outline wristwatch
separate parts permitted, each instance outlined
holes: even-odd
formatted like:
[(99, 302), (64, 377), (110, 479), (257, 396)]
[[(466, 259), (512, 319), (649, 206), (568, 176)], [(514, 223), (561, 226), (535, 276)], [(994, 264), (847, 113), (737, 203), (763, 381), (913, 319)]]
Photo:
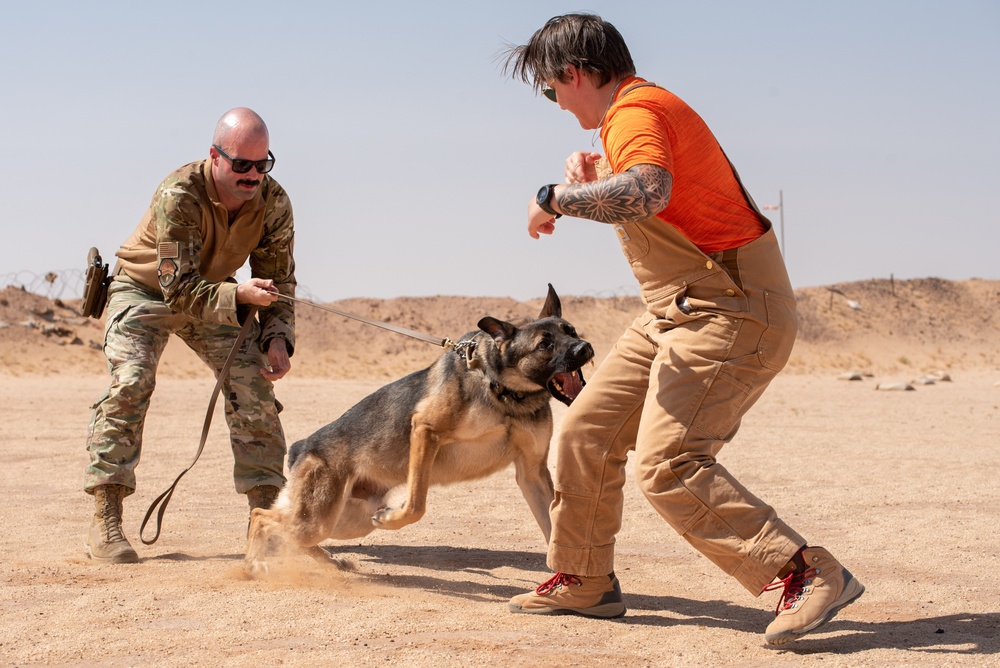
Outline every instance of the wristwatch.
[(543, 211), (557, 218), (561, 217), (562, 213), (557, 213), (552, 207), (550, 202), (554, 195), (556, 184), (549, 184), (541, 187), (536, 196), (536, 202)]

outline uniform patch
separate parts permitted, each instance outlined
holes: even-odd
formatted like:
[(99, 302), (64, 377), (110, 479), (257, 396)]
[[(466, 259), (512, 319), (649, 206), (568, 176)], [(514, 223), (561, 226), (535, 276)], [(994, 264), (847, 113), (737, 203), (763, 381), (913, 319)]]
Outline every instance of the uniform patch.
[(175, 259), (179, 258), (179, 243), (175, 241), (171, 242), (158, 242), (157, 251), (159, 258), (164, 259)]
[(160, 260), (157, 271), (159, 284), (163, 287), (167, 287), (174, 282), (178, 268), (177, 263), (172, 259), (166, 258)]

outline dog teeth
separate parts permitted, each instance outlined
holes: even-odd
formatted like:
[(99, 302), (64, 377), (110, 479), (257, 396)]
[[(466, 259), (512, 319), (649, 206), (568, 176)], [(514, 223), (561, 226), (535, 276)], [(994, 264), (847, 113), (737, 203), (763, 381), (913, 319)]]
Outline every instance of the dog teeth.
[(572, 399), (565, 391), (563, 385), (559, 382), (557, 378), (553, 378), (551, 382), (554, 390), (567, 399)]

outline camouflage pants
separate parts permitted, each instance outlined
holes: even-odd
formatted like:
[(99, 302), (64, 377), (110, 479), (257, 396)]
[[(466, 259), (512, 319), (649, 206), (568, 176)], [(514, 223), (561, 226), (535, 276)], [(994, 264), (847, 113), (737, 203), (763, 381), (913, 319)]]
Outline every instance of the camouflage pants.
[[(104, 350), (111, 375), (109, 390), (95, 405), (86, 440), (90, 464), (86, 467), (84, 490), (92, 494), (95, 487), (107, 484), (122, 484), (132, 492), (136, 486), (135, 468), (140, 458), (144, 420), (154, 388), (157, 366), (170, 334), (175, 333), (218, 374), (231, 350), (239, 331), (236, 327), (202, 321), (171, 311), (163, 302), (162, 296), (121, 275), (111, 283), (106, 314)], [(278, 415), (281, 406), (274, 397), (273, 384), (259, 373), (266, 359), (259, 346), (259, 327), (255, 321), (232, 365), (222, 389), (234, 460), (235, 491), (242, 493), (257, 485), (266, 484), (280, 487), (284, 485), (283, 464), (285, 452), (285, 441)]]

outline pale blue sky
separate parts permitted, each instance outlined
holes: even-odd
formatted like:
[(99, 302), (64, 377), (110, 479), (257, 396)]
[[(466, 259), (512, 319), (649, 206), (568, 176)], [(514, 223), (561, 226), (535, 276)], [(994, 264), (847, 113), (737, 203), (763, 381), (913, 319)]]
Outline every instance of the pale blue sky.
[(206, 156), (215, 122), (231, 106), (250, 106), (266, 118), (277, 163), (272, 175), (290, 192), (296, 219), (298, 279), (308, 294), (323, 300), (412, 295), (542, 296), (549, 281), (563, 294), (637, 294), (634, 282), (610, 228), (590, 221), (562, 219), (554, 236), (532, 241), (525, 231), (526, 203), (541, 184), (561, 180), (565, 156), (591, 146), (591, 132), (521, 83), (503, 79), (495, 57), (506, 42), (522, 43), (553, 14), (593, 10), (617, 26), (629, 44), (640, 74), (679, 94), (707, 120), (759, 204), (775, 204), (783, 190), (786, 254), (796, 288), (879, 277), (1000, 278), (1000, 206), (1000, 1), (670, 2), (507, 0), (503, 2), (238, 2), (0, 2), (0, 75), (4, 241), (0, 273), (80, 268), (92, 244), (109, 258), (138, 222), (161, 178), (178, 166)]

